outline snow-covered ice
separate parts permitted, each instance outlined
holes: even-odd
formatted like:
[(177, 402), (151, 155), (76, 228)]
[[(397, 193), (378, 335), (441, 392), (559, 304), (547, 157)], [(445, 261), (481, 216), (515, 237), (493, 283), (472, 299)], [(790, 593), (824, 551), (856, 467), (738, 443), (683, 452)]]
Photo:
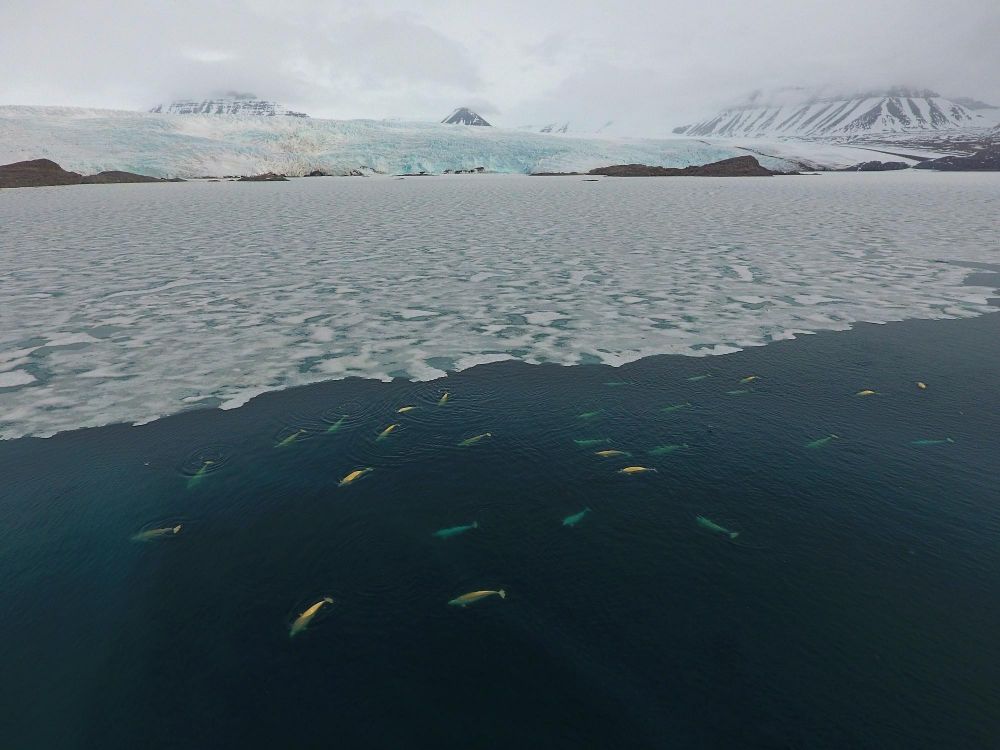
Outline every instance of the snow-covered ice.
[(28, 384), (34, 382), (35, 378), (29, 373), (22, 370), (13, 370), (6, 372), (0, 373), (0, 388), (10, 388)]
[(287, 183), (204, 183), (67, 187), (3, 191), (0, 215), (0, 436), (42, 435), (112, 422), (144, 422), (188, 408), (236, 408), (263, 392), (339, 377), (432, 379), (475, 365), (508, 359), (565, 364), (600, 361), (617, 366), (652, 354), (716, 355), (820, 330), (845, 330), (856, 322), (975, 316), (990, 311), (991, 290), (961, 285), (968, 269), (947, 261), (1000, 262), (995, 226), (986, 218), (1000, 215), (997, 175), (911, 172), (888, 175), (828, 174), (816, 177), (752, 179), (673, 178), (656, 180), (553, 178), (477, 175), (413, 180), (367, 179), (299, 180)]

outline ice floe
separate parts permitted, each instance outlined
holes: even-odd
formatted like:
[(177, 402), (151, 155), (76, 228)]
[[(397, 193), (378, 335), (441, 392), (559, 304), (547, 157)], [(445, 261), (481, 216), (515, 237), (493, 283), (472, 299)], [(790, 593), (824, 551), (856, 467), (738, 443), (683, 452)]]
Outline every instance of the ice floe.
[(558, 179), (480, 175), (436, 180), (298, 180), (261, 196), (259, 185), (191, 183), (173, 187), (168, 199), (114, 185), (8, 191), (0, 205), (0, 358), (0, 437), (38, 435), (113, 422), (142, 422), (189, 408), (237, 408), (261, 393), (346, 376), (427, 380), (481, 364), (512, 359), (533, 363), (621, 365), (652, 354), (716, 355), (822, 330), (845, 330), (856, 322), (975, 316), (991, 311), (992, 290), (962, 285), (968, 269), (949, 261), (997, 262), (982, 219), (1000, 212), (995, 176), (913, 172), (883, 182), (853, 180), (851, 174), (745, 180), (605, 180), (598, 186)]

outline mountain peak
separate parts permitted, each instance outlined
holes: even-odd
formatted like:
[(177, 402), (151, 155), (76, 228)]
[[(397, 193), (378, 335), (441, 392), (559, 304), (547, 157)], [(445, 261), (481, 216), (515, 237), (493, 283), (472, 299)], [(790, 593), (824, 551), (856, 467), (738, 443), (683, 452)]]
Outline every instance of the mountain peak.
[(874, 133), (929, 131), (946, 131), (976, 124), (976, 117), (967, 108), (932, 91), (895, 87), (888, 90), (822, 98), (807, 95), (803, 92), (784, 91), (781, 96), (769, 97), (758, 95), (751, 98), (749, 103), (731, 107), (704, 121), (674, 129), (677, 134), (705, 137), (764, 137), (779, 136), (848, 138)]
[(291, 111), (277, 103), (256, 98), (253, 94), (230, 92), (217, 98), (198, 100), (176, 100), (167, 105), (159, 104), (151, 109), (151, 113), (182, 114), (205, 114), (234, 115), (307, 117), (305, 113)]
[(491, 124), (478, 114), (467, 107), (460, 107), (453, 111), (454, 112), (442, 121), (443, 124), (457, 124), (489, 127)]

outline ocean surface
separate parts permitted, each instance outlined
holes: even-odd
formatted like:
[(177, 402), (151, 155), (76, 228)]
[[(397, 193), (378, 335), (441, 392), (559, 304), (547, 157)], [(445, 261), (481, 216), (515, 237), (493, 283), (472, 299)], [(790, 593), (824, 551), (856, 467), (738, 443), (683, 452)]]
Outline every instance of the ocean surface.
[[(855, 198), (841, 175), (778, 180), (406, 180), (304, 180), (288, 185), (119, 186), (2, 192), (4, 270), (3, 336), (32, 380), (0, 391), (0, 554), (0, 748), (444, 748), (993, 748), (1000, 737), (1000, 329), (996, 225), (985, 209), (997, 201), (997, 184), (979, 176), (857, 176)], [(212, 213), (174, 187), (225, 196), (232, 213), (208, 224), (176, 219)], [(371, 346), (353, 370), (311, 369), (364, 342)], [(437, 242), (401, 249), (415, 215)], [(474, 320), (506, 320), (518, 345), (507, 348), (502, 331), (476, 331)], [(207, 283), (161, 289), (180, 266)], [(293, 637), (295, 619), (325, 597), (333, 599)], [(469, 591), (502, 591), (463, 608), (448, 603)], [(107, 300), (101, 285), (152, 291)], [(116, 368), (124, 377), (79, 377), (83, 368)], [(177, 403), (185, 388), (200, 389), (215, 400)], [(674, 310), (674, 327), (653, 325), (659, 305)], [(740, 283), (763, 302), (732, 302)], [(349, 226), (345, 202), (369, 213)], [(675, 239), (674, 249), (653, 247), (658, 231)], [(54, 346), (55, 334), (95, 339)], [(313, 213), (321, 204), (336, 216), (327, 224)], [(388, 245), (406, 261), (393, 271)], [(558, 309), (566, 318), (527, 318)], [(330, 338), (305, 343), (318, 327)]]

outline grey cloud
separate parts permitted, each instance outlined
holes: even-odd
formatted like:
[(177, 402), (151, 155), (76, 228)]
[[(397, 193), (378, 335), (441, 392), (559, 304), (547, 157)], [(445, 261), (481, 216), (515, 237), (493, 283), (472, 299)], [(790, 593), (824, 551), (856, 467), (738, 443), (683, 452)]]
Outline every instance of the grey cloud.
[(0, 103), (60, 104), (141, 109), (169, 97), (207, 95), (221, 90), (245, 89), (319, 116), (441, 118), (457, 105), (475, 105), (497, 116), (502, 125), (570, 120), (597, 124), (616, 118), (637, 135), (656, 135), (759, 91), (775, 93), (797, 85), (809, 90), (854, 91), (898, 84), (933, 88), (950, 95), (968, 95), (1000, 103), (1000, 10), (994, 0), (966, 0), (960, 7), (930, 0), (841, 0), (837, 3), (790, 0), (725, 1), (700, 4), (627, 0), (509, 0), (505, 3), (477, 4), (456, 0), (370, 0), (363, 5), (337, 0), (183, 0), (126, 3), (109, 0), (4, 0), (0, 5), (0, 26), (5, 32), (0, 51)]

